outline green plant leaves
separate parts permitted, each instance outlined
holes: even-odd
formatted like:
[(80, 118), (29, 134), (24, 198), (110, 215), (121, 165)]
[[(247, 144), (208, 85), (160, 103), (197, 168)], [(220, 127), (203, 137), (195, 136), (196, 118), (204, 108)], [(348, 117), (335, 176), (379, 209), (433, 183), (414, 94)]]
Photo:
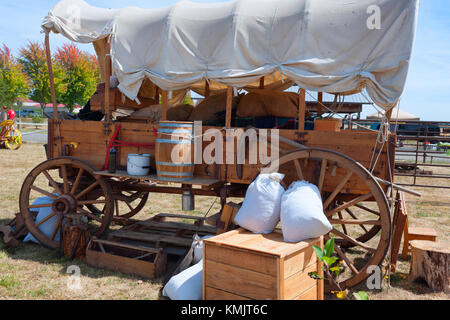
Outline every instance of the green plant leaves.
[(328, 257), (332, 257), (331, 256), (334, 252), (334, 244), (335, 246), (334, 238), (330, 238), (326, 243), (324, 247), (324, 255)]
[(358, 291), (360, 292), (353, 293), (354, 298), (357, 300), (370, 300), (368, 295), (367, 293), (363, 291)]
[(318, 258), (318, 259), (322, 261), (322, 259), (324, 255), (324, 254), (321, 248), (316, 246), (313, 246), (313, 248)]
[(322, 261), (329, 267), (335, 263), (338, 259), (338, 257), (333, 257), (323, 256)]
[(319, 275), (315, 270), (314, 272), (310, 272), (308, 275), (312, 278), (318, 280), (320, 280), (325, 279), (323, 277)]

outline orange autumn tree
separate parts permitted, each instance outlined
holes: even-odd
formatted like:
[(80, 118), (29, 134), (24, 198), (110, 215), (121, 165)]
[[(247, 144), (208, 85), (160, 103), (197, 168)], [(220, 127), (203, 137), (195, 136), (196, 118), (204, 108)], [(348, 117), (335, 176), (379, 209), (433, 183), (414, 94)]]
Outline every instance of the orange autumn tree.
[(61, 102), (66, 105), (70, 112), (73, 111), (75, 104), (85, 105), (90, 98), (95, 92), (97, 84), (100, 82), (100, 78), (96, 56), (83, 52), (74, 45), (65, 44), (63, 47), (57, 50), (54, 57), (56, 64), (60, 66), (65, 72), (63, 82), (66, 88), (65, 92), (61, 95)]
[[(28, 76), (31, 87), (29, 95), (32, 100), (39, 102), (43, 111), (44, 111), (45, 105), (52, 102), (48, 70), (47, 66), (46, 53), (43, 45), (37, 42), (30, 42), (26, 46), (21, 49), (18, 60), (22, 66), (24, 73)], [(56, 65), (53, 69), (55, 86), (56, 96), (57, 101), (60, 102), (61, 96), (65, 89), (63, 81), (64, 71)]]

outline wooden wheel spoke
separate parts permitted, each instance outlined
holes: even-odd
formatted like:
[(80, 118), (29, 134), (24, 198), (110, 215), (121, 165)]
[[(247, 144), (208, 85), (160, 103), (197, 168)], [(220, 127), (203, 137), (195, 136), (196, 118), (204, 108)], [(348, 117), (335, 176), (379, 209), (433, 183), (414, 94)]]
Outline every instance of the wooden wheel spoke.
[(73, 195), (74, 195), (76, 190), (77, 190), (80, 180), (84, 172), (84, 169), (82, 168), (80, 168), (75, 181), (71, 189), (70, 193)]
[(52, 205), (52, 203), (46, 203), (44, 204), (30, 205), (29, 204), (28, 209), (33, 209), (42, 208), (51, 207)]
[(49, 220), (50, 219), (57, 214), (53, 212), (46, 217), (34, 225), (37, 227), (38, 227)]
[[(343, 230), (345, 234), (348, 234), (347, 229), (345, 225), (346, 224), (341, 224)], [(338, 216), (341, 222), (342, 220), (343, 222), (343, 217), (341, 211), (338, 212)]]
[(321, 165), (319, 180), (318, 184), (319, 192), (321, 193), (322, 191), (325, 175), (328, 161), (326, 160), (328, 159), (323, 159)]
[(324, 203), (323, 207), (326, 208), (327, 208), (339, 193), (343, 188), (352, 175), (352, 172), (348, 172), (344, 178), (335, 189), (332, 193), (327, 199)]
[(61, 226), (63, 219), (62, 215), (61, 217), (59, 217), (57, 225), (56, 225), (54, 230), (53, 231), (50, 239), (53, 240), (54, 240), (55, 236), (56, 236), (57, 232)]
[(332, 224), (351, 225), (381, 225), (381, 222), (378, 220), (353, 220), (335, 219), (329, 219), (329, 222)]
[(331, 211), (326, 212), (326, 216), (329, 217), (330, 217), (335, 213), (345, 210), (345, 209), (354, 205), (358, 203), (366, 200), (372, 197), (372, 193), (369, 193), (362, 195), (354, 199), (335, 208), (330, 210)]
[(96, 187), (99, 185), (99, 181), (96, 181), (96, 182), (92, 184), (77, 195), (76, 194), (75, 198), (78, 199), (82, 197), (91, 191)]
[(134, 209), (129, 202), (125, 202), (129, 208), (130, 210), (134, 210)]
[(86, 216), (99, 222), (102, 222), (102, 219), (96, 215), (90, 212), (79, 207), (77, 208), (77, 212), (78, 212)]
[(42, 172), (48, 180), (50, 184), (55, 190), (58, 194), (62, 194), (62, 192), (60, 188), (56, 182), (50, 175), (47, 170), (45, 170)]
[(378, 216), (380, 216), (380, 213), (376, 211), (366, 207), (360, 204), (355, 204), (355, 207), (357, 207), (364, 210), (369, 212)]
[(119, 207), (119, 201), (117, 200), (115, 200), (115, 208), (116, 206), (115, 210), (116, 208), (115, 212), (116, 210), (116, 215), (119, 216), (120, 216)]
[(53, 199), (55, 199), (58, 197), (53, 194), (42, 189), (33, 185), (30, 188), (35, 191), (36, 191)]
[(95, 204), (106, 204), (106, 201), (104, 200), (88, 200), (84, 201), (78, 201), (78, 204), (82, 205)]
[(294, 162), (297, 173), (297, 175), (299, 179), (300, 180), (304, 180), (304, 176), (301, 168), (300, 161), (297, 159), (295, 159)]
[[(358, 276), (359, 272), (354, 265), (345, 254), (338, 245), (335, 244), (335, 250), (338, 255), (347, 265), (354, 274)], [(329, 238), (329, 236), (325, 236), (325, 239), (328, 240)]]
[(330, 232), (334, 233), (335, 234), (343, 239), (348, 241), (372, 253), (375, 253), (376, 250), (375, 249), (368, 246), (363, 243), (362, 243), (343, 233), (333, 228)]
[(69, 183), (67, 173), (67, 168), (65, 164), (61, 165), (61, 172), (63, 180), (64, 188), (64, 192), (65, 194), (69, 193)]
[[(354, 220), (358, 220), (355, 214), (348, 208), (345, 209), (345, 210)], [(363, 224), (359, 224), (359, 225), (365, 232), (369, 232), (368, 231)]]

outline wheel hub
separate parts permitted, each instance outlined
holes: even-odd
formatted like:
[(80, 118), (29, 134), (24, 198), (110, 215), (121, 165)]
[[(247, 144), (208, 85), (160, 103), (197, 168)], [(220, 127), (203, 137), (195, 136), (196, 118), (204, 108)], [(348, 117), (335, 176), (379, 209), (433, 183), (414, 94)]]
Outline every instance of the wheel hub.
[(74, 213), (76, 209), (76, 205), (77, 201), (76, 200), (73, 196), (68, 194), (64, 194), (59, 197), (53, 202), (52, 207), (53, 211), (58, 215), (66, 215), (70, 213)]

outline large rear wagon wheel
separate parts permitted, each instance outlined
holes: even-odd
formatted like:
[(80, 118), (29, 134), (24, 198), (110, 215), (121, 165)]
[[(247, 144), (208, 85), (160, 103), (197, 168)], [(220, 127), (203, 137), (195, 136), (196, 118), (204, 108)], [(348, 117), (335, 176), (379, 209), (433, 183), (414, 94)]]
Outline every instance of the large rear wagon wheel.
[(306, 180), (318, 187), (322, 195), (324, 212), (334, 229), (325, 236), (325, 240), (335, 237), (335, 253), (347, 268), (336, 280), (341, 289), (354, 287), (371, 275), (367, 272), (368, 266), (378, 266), (382, 264), (387, 252), (391, 235), (391, 228), (390, 209), (385, 193), (369, 171), (360, 164), (345, 155), (325, 149), (310, 148), (303, 150), (295, 151), (285, 154), (264, 168), (263, 172), (277, 171), (286, 175), (283, 181), (287, 188), (292, 182), (299, 180)]
[[(71, 157), (60, 157), (41, 163), (30, 172), (23, 183), (20, 195), (20, 211), (25, 220), (26, 226), (32, 235), (42, 244), (51, 248), (59, 248), (59, 242), (55, 240), (66, 214), (76, 214), (87, 217), (89, 232), (98, 237), (108, 230), (114, 211), (114, 201), (112, 189), (105, 179), (94, 174), (95, 168), (85, 161)], [(52, 218), (56, 223), (51, 234), (47, 235), (38, 228)], [(45, 218), (36, 223), (36, 217), (40, 208), (47, 208), (51, 213)], [(39, 204), (33, 204), (34, 200), (41, 197), (48, 197), (48, 202)]]

